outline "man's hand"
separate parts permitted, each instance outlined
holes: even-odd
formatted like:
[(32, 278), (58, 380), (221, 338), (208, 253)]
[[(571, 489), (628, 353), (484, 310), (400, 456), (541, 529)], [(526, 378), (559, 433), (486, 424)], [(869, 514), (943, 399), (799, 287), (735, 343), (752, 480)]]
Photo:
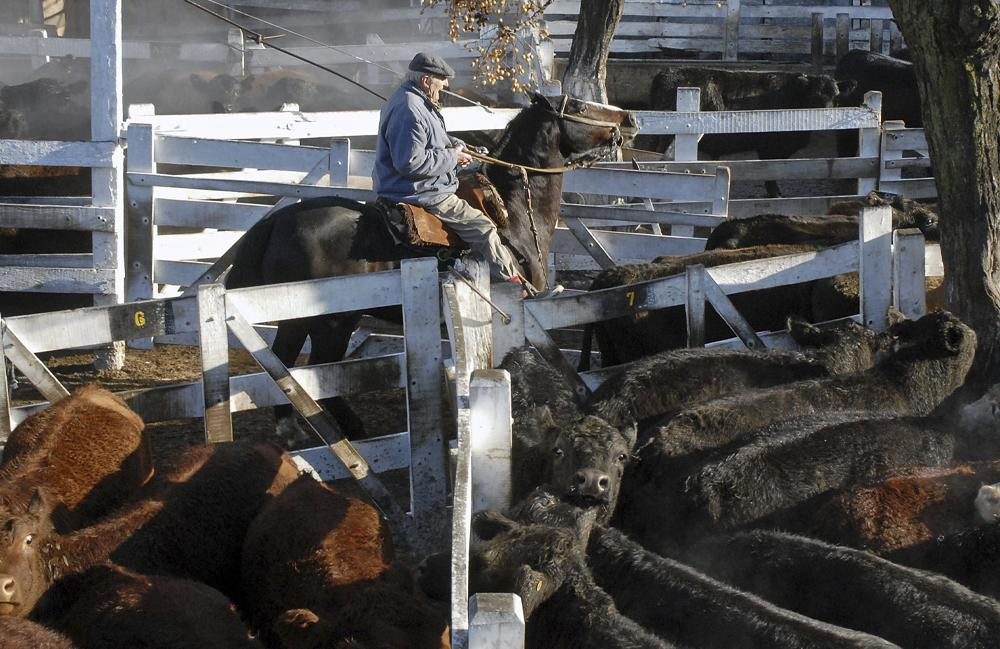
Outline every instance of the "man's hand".
[(466, 151), (464, 145), (456, 145), (456, 151), (458, 158), (458, 166), (462, 167), (466, 166), (471, 163), (473, 159)]

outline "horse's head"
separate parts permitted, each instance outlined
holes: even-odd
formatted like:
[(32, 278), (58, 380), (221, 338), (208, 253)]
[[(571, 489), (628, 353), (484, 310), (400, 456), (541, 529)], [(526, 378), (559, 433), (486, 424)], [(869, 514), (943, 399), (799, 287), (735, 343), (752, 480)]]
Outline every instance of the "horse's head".
[(565, 95), (551, 97), (535, 94), (532, 103), (553, 113), (559, 125), (561, 137), (560, 148), (568, 163), (587, 164), (612, 155), (620, 147), (631, 142), (638, 132), (637, 121), (632, 113), (614, 106), (578, 99)]

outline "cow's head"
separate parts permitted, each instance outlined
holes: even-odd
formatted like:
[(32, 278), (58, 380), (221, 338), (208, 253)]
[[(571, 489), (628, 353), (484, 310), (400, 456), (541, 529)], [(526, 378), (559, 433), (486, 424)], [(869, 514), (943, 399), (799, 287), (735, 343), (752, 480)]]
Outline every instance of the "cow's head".
[(607, 523), (616, 505), (622, 477), (637, 440), (637, 425), (631, 419), (620, 428), (615, 428), (599, 417), (585, 416), (568, 427), (560, 427), (554, 421), (547, 407), (536, 410), (541, 432), (541, 450), (545, 455), (545, 460), (542, 481), (571, 503), (582, 506), (599, 508), (599, 522)]
[(48, 554), (52, 549), (48, 542), (54, 532), (51, 517), (52, 508), (43, 491), (35, 489), (26, 505), (0, 503), (0, 615), (26, 618), (51, 583)]

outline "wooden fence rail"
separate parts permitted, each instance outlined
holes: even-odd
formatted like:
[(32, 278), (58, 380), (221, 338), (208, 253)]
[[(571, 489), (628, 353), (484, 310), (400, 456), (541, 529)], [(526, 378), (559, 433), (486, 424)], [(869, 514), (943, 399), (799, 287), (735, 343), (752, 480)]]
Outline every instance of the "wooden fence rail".
[[(770, 3), (764, 6), (757, 0), (625, 0), (625, 13), (615, 32), (610, 49), (612, 56), (679, 56), (686, 51), (686, 57), (731, 62), (756, 59), (805, 61), (820, 66), (842, 56), (848, 49), (861, 48), (885, 53), (902, 45), (902, 38), (888, 6), (808, 5), (793, 3)], [(555, 0), (545, 9), (546, 28), (552, 39), (556, 54), (565, 56), (569, 51), (580, 8), (579, 0)]]

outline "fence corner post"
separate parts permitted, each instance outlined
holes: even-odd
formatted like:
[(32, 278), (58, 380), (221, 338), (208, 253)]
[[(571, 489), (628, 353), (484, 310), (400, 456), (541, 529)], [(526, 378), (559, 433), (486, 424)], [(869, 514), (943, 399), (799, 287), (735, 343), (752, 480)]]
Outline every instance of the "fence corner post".
[(477, 593), (470, 598), (469, 649), (522, 649), (524, 645), (524, 630), (525, 624), (521, 600), (518, 595), (509, 593)]
[(511, 459), (512, 445), (511, 377), (505, 369), (478, 369), (473, 372), (470, 389), (470, 431), (472, 460), (472, 511), (490, 510), (505, 511), (510, 508), (512, 496)]
[(893, 231), (893, 255), (892, 302), (907, 319), (915, 320), (926, 314), (925, 241), (923, 234), (919, 229), (912, 228)]
[(862, 324), (878, 333), (888, 329), (888, 312), (892, 302), (891, 282), (892, 278), (892, 208), (888, 206), (862, 208), (859, 221), (859, 278)]
[(228, 372), (228, 328), (226, 320), (226, 310), (225, 289), (220, 283), (200, 285), (197, 296), (199, 319), (199, 342), (201, 355), (204, 408), (204, 421), (206, 441), (209, 444), (233, 440), (233, 433), (230, 406), (230, 386)]
[[(859, 139), (858, 156), (876, 158), (880, 155), (881, 137), (881, 128), (877, 127), (859, 128)], [(867, 108), (877, 116), (877, 123), (881, 124), (882, 116), (882, 99), (881, 92), (875, 91), (865, 92), (863, 103), (863, 107)], [(878, 173), (875, 178), (858, 178), (857, 193), (862, 196), (876, 189)]]

